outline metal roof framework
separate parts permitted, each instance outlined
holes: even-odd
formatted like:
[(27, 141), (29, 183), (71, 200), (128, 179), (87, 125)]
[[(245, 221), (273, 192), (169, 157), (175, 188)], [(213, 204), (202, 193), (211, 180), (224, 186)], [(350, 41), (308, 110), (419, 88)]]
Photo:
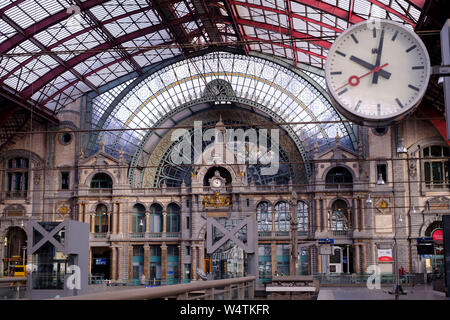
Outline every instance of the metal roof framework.
[(0, 4), (0, 91), (15, 95), (25, 103), (51, 110), (56, 113), (66, 105), (88, 92), (99, 94), (99, 88), (131, 73), (139, 75), (145, 67), (179, 55), (189, 56), (200, 49), (213, 46), (228, 46), (240, 48), (244, 53), (257, 52), (276, 56), (291, 61), (294, 66), (300, 63), (322, 68), (329, 48), (335, 37), (350, 25), (371, 18), (387, 18), (414, 28), (427, 1), (422, 0), (191, 0), (16, 0), (4, 0)]

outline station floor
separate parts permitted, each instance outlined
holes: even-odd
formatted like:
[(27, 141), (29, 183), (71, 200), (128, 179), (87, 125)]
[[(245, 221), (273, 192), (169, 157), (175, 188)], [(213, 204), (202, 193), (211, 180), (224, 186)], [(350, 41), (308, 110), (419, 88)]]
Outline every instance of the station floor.
[[(394, 300), (395, 296), (389, 293), (393, 288), (384, 286), (380, 289), (369, 290), (367, 287), (321, 287), (318, 297), (318, 300)], [(450, 300), (450, 298), (445, 297), (445, 293), (433, 290), (432, 285), (417, 285), (413, 287), (403, 287), (404, 291), (408, 294), (399, 296), (399, 300)]]

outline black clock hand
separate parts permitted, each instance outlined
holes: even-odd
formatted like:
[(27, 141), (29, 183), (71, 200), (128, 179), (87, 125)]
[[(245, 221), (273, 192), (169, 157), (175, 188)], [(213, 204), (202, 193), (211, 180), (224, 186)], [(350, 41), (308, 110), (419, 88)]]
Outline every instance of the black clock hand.
[[(367, 69), (372, 70), (375, 68), (375, 65), (374, 65), (363, 60), (352, 55), (350, 58), (350, 60), (355, 62), (364, 67)], [(389, 79), (391, 75), (391, 73), (387, 71), (383, 70), (380, 70), (379, 73), (380, 76), (386, 79)]]
[[(377, 50), (377, 54), (375, 67), (376, 67), (380, 66), (382, 50), (383, 46), (384, 34), (384, 29), (382, 29), (379, 45)], [(377, 72), (376, 71), (373, 75), (372, 83), (375, 84), (379, 83), (378, 82), (378, 79), (379, 73)]]

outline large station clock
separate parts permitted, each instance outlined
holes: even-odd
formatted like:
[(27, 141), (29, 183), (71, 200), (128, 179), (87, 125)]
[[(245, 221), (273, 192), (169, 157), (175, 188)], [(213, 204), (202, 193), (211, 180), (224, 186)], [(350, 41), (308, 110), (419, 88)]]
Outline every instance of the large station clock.
[(334, 106), (348, 119), (362, 125), (377, 127), (390, 125), (404, 118), (414, 111), (419, 104), (426, 91), (431, 71), (429, 55), (422, 41), (413, 31), (398, 23), (387, 20), (372, 20), (356, 24), (346, 30), (335, 40), (328, 53), (325, 71), (327, 88)]

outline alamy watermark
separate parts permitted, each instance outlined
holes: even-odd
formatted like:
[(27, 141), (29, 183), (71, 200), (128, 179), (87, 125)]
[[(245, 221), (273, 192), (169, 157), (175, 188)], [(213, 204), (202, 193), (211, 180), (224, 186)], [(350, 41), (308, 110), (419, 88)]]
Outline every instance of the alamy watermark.
[[(194, 121), (194, 128), (193, 139), (187, 129), (180, 128), (173, 131), (171, 138), (172, 141), (180, 141), (170, 154), (170, 159), (174, 164), (183, 165), (215, 165), (258, 164), (262, 165), (261, 170), (261, 175), (276, 175), (279, 169), (280, 150), (279, 145), (279, 129), (270, 129), (270, 135), (268, 129), (261, 129), (257, 130), (252, 128), (248, 129), (224, 129), (212, 128), (202, 131), (202, 121)], [(213, 142), (203, 151), (203, 142)]]

